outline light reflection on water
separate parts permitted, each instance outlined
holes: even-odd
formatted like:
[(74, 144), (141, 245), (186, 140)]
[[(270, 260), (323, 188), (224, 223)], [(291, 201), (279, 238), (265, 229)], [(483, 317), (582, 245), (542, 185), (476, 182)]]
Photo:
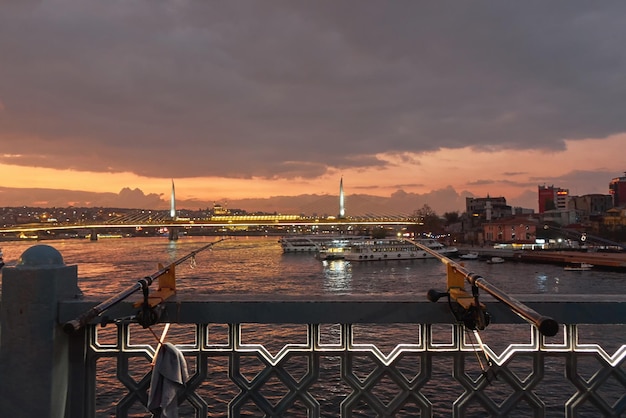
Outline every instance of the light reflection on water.
[[(322, 262), (310, 254), (283, 254), (276, 238), (241, 237), (218, 243), (209, 251), (204, 251), (195, 256), (195, 264), (189, 260), (176, 267), (177, 287), (179, 294), (249, 294), (320, 295), (407, 295), (421, 301), (429, 289), (445, 290), (445, 266), (437, 260), (400, 260), (381, 262), (350, 263), (342, 260)], [(78, 265), (79, 285), (87, 298), (101, 300), (116, 294), (141, 278), (158, 271), (158, 263), (166, 265), (215, 240), (211, 237), (185, 237), (173, 243), (163, 238), (106, 239), (95, 242), (84, 240), (42, 241), (60, 251), (67, 265)], [(611, 294), (626, 287), (626, 274), (606, 271), (564, 271), (561, 266), (510, 262), (498, 265), (490, 265), (480, 261), (465, 261), (465, 267), (509, 294), (556, 293), (581, 294)], [(413, 342), (415, 331), (411, 326), (362, 326), (360, 335), (364, 342), (378, 341), (385, 353), (394, 347), (383, 346), (390, 341)], [(214, 395), (218, 390), (226, 402), (237, 392), (232, 383), (224, 380), (229, 364), (220, 364), (217, 358), (209, 360), (211, 378), (200, 390)], [(493, 324), (484, 333), (484, 342), (502, 351), (513, 340), (527, 338), (528, 326), (503, 328)], [(112, 394), (115, 377), (114, 367), (110, 380), (99, 382), (101, 416), (108, 416), (117, 398)], [(315, 389), (321, 398), (329, 399), (335, 408), (350, 391), (343, 382)], [(14, 266), (20, 255), (34, 242), (1, 242), (1, 246), (7, 266)], [(274, 350), (290, 339), (293, 331), (268, 327), (266, 332), (260, 332), (256, 325), (256, 333), (267, 337), (264, 342)], [(433, 376), (437, 383), (460, 386), (449, 374), (449, 365), (445, 368), (435, 358)], [(438, 408), (449, 408), (450, 400), (438, 397), (438, 385), (430, 385), (424, 391)], [(330, 358), (321, 362), (322, 375), (337, 376), (337, 359)], [(560, 371), (543, 379), (542, 385), (561, 384), (563, 366), (548, 366)], [(608, 337), (596, 327), (587, 331), (591, 341), (600, 342)], [(624, 340), (614, 341), (621, 333), (608, 333), (611, 346), (620, 347)], [(339, 331), (335, 326), (329, 335)], [(383, 393), (393, 389), (382, 388)], [(416, 372), (407, 366), (409, 373)]]
[[(176, 267), (178, 292), (320, 295), (329, 294), (361, 294), (414, 295), (421, 298), (431, 288), (445, 289), (445, 266), (437, 260), (393, 260), (381, 262), (348, 262), (341, 260), (321, 262), (311, 254), (283, 254), (275, 237), (239, 237), (218, 243), (210, 249), (197, 254), (194, 264), (189, 260)], [(95, 242), (80, 240), (45, 241), (40, 243), (50, 245), (60, 251), (67, 265), (78, 265), (79, 285), (87, 297), (111, 296), (142, 277), (158, 272), (158, 263), (166, 265), (215, 240), (213, 237), (186, 237), (174, 242), (163, 238), (137, 238), (105, 239)], [(490, 283), (511, 294), (556, 293), (585, 294), (610, 294), (626, 285), (626, 273), (597, 270), (585, 271), (564, 271), (561, 266), (553, 265), (510, 262), (490, 265), (480, 261), (465, 261), (465, 268), (484, 277)], [(0, 242), (7, 266), (14, 266), (22, 253), (36, 242)]]
[(330, 293), (341, 293), (352, 294), (352, 289), (351, 283), (352, 273), (351, 264), (344, 260), (336, 260), (328, 261), (324, 260), (322, 263), (324, 276), (324, 290)]

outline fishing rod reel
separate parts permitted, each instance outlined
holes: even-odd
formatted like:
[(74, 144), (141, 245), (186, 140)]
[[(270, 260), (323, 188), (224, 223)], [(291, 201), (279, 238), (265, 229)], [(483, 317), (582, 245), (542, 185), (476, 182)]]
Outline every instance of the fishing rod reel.
[(151, 298), (149, 291), (149, 287), (152, 281), (150, 277), (146, 277), (137, 281), (137, 285), (141, 288), (143, 296), (142, 300), (138, 301), (133, 304), (134, 307), (139, 309), (136, 314), (120, 318), (111, 318), (106, 315), (102, 315), (101, 326), (104, 327), (109, 324), (136, 323), (140, 325), (145, 329), (159, 322), (159, 320), (164, 309), (161, 303), (155, 304), (154, 297)]
[(432, 302), (436, 302), (443, 297), (447, 298), (450, 310), (458, 323), (464, 326), (470, 339), (472, 345), (474, 345), (472, 335), (473, 335), (484, 357), (484, 363), (477, 351), (475, 351), (476, 357), (482, 374), (488, 383), (490, 383), (497, 379), (498, 370), (494, 363), (486, 351), (480, 335), (479, 331), (483, 330), (490, 324), (490, 315), (487, 311), (485, 305), (479, 302), (479, 289), (476, 285), (472, 284), (472, 293), (470, 294), (461, 287), (450, 287), (447, 292), (441, 292), (431, 288), (427, 293), (428, 300)]
[(457, 322), (463, 324), (468, 330), (483, 330), (489, 325), (491, 317), (487, 311), (485, 305), (479, 301), (478, 287), (472, 285), (472, 293), (471, 295), (464, 290), (457, 288), (452, 288), (445, 292), (441, 292), (434, 289), (430, 289), (427, 294), (428, 301), (437, 302), (441, 297), (446, 297), (451, 311)]
[(141, 285), (143, 294), (143, 298), (142, 302), (137, 302), (133, 305), (136, 307), (140, 304), (140, 309), (135, 316), (136, 320), (144, 329), (156, 324), (159, 320), (163, 309), (163, 305), (159, 303), (155, 305), (156, 304), (151, 303), (149, 293), (149, 286), (151, 282), (148, 277), (138, 281)]
[[(458, 324), (459, 323), (464, 325), (468, 337), (473, 347), (476, 343), (480, 350), (478, 351), (474, 351), (482, 374), (487, 382), (490, 383), (497, 379), (498, 372), (498, 368), (488, 354), (479, 332), (483, 330), (489, 325), (491, 318), (490, 314), (487, 312), (486, 307), (479, 299), (479, 288), (476, 283), (475, 278), (476, 276), (471, 273), (467, 275), (458, 269), (453, 265), (447, 265), (449, 287), (447, 292), (441, 292), (434, 289), (429, 290), (426, 297), (432, 302), (436, 302), (443, 297), (447, 297), (449, 307)], [(471, 285), (471, 293), (468, 293), (463, 286), (465, 278), (469, 277)], [(481, 352), (484, 359), (479, 355), (479, 351)]]

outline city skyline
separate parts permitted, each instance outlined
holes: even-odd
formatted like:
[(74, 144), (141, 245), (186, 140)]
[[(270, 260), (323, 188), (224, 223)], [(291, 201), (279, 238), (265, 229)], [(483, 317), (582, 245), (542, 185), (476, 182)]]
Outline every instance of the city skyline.
[[(298, 196), (277, 198), (279, 202), (272, 202), (272, 198), (248, 199), (218, 202), (194, 202), (193, 206), (186, 202), (180, 203), (175, 196), (175, 183), (172, 178), (169, 198), (166, 202), (160, 197), (159, 203), (154, 206), (146, 206), (139, 203), (135, 205), (116, 205), (113, 198), (103, 205), (69, 206), (51, 204), (46, 206), (36, 205), (17, 205), (42, 209), (79, 207), (86, 208), (107, 208), (167, 211), (172, 218), (181, 211), (192, 212), (214, 209), (227, 214), (231, 209), (236, 212), (242, 210), (249, 213), (279, 213), (285, 215), (326, 216), (336, 216), (340, 218), (354, 216), (411, 216), (426, 205), (440, 215), (450, 212), (462, 213), (466, 211), (467, 206), (457, 210), (448, 210), (444, 208), (435, 207), (427, 200), (416, 201), (416, 196), (397, 194), (393, 205), (389, 205), (390, 198), (385, 198), (367, 195), (355, 195), (351, 201), (354, 205), (351, 213), (347, 214), (345, 210), (345, 202), (346, 198), (343, 186), (343, 177), (339, 183), (339, 193), (335, 195), (329, 194), (321, 196), (317, 195)], [(535, 196), (538, 204), (538, 212), (534, 207), (511, 204), (506, 195), (465, 196), (463, 203), (476, 199), (504, 199), (509, 207), (526, 210), (530, 209), (541, 214), (546, 208), (546, 197), (551, 200), (553, 193), (562, 192), (570, 198), (602, 195), (612, 201), (613, 197), (612, 193), (593, 193), (576, 195), (570, 193), (569, 189), (562, 188), (557, 185), (539, 185)], [(149, 201), (155, 202), (156, 195), (146, 196), (139, 190), (124, 189), (117, 198), (120, 203), (127, 203), (133, 201), (132, 196), (140, 196)], [(272, 208), (281, 206), (295, 208), (290, 211), (278, 211)], [(556, 205), (567, 207), (568, 199)], [(400, 207), (399, 211), (393, 212), (389, 207)], [(0, 205), (0, 208), (17, 207)], [(626, 177), (620, 176), (622, 183)], [(303, 204), (296, 209), (296, 204)], [(0, 186), (0, 193), (4, 190)]]
[(464, 5), (396, 3), (382, 6), (365, 2), (299, 4), (280, 1), (268, 4), (168, 4), (56, 0), (7, 5), (0, 16), (0, 53), (5, 58), (0, 69), (0, 206), (89, 206), (169, 208), (170, 179), (174, 179), (179, 208), (195, 209), (225, 202), (240, 209), (296, 213), (330, 206), (324, 201), (339, 194), (339, 179), (344, 178), (347, 216), (353, 213), (356, 196), (379, 211), (402, 212), (428, 204), (439, 213), (464, 210), (465, 197), (505, 196), (508, 204), (537, 210), (537, 185), (554, 185), (569, 190), (572, 195), (607, 194), (610, 180), (624, 174), (623, 148), (626, 143), (626, 123), (621, 110), (626, 107), (626, 52), (620, 43), (626, 36), (626, 5), (616, 1), (590, 6), (582, 2), (503, 4), (495, 1)]

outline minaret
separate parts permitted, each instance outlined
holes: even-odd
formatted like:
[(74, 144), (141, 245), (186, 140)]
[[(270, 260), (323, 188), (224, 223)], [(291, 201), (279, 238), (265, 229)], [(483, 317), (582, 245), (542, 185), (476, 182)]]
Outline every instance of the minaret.
[(342, 177), (340, 181), (339, 202), (339, 218), (341, 219), (345, 218), (344, 194), (343, 185), (343, 179)]
[(176, 214), (175, 195), (175, 191), (174, 182), (172, 178), (171, 200), (170, 215), (172, 219), (175, 219), (176, 218)]

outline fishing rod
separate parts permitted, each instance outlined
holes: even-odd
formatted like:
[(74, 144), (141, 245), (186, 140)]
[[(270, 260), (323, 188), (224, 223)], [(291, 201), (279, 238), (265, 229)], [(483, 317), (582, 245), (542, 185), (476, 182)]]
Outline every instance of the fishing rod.
[[(433, 250), (415, 241), (411, 241), (418, 247), (441, 261), (447, 268), (448, 288), (447, 292), (442, 292), (432, 289), (428, 291), (428, 300), (435, 302), (440, 298), (446, 296), (459, 304), (464, 310), (463, 322), (471, 329), (483, 329), (489, 324), (489, 317), (484, 306), (478, 301), (478, 289), (482, 289), (498, 300), (523, 319), (536, 327), (542, 335), (551, 337), (557, 334), (560, 325), (554, 319), (540, 314), (507, 294), (495, 286), (489, 283), (482, 277), (465, 269), (464, 266)], [(465, 291), (464, 286), (465, 280), (472, 286), (472, 294)]]
[[(160, 263), (158, 271), (137, 281), (137, 282), (115, 295), (90, 309), (75, 319), (66, 322), (63, 326), (64, 331), (71, 334), (77, 331), (107, 310), (141, 289), (144, 293), (143, 310), (144, 315), (148, 314), (149, 318), (144, 318), (144, 321), (155, 323), (158, 319), (152, 311), (148, 312), (148, 309), (157, 305), (175, 293), (175, 266), (179, 265), (190, 258), (194, 259), (197, 254), (209, 248), (218, 243), (228, 238), (221, 238), (202, 247), (178, 259), (164, 267)], [(152, 282), (159, 277), (159, 296), (153, 297), (151, 302), (148, 293), (148, 289)], [(161, 278), (165, 278), (162, 282)]]

